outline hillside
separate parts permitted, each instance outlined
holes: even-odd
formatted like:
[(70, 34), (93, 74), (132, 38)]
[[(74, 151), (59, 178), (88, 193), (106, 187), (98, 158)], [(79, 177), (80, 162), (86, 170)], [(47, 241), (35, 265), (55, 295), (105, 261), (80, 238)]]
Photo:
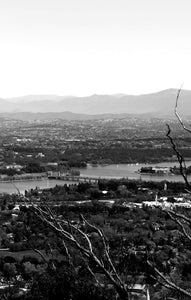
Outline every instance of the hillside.
[[(102, 114), (120, 114), (124, 113), (131, 114), (139, 114), (152, 113), (156, 114), (169, 115), (173, 114), (177, 91), (176, 89), (170, 89), (162, 91), (156, 93), (140, 95), (126, 95), (122, 94), (110, 95), (94, 95), (87, 97), (78, 97), (64, 96), (66, 97), (51, 95), (39, 95), (20, 97), (8, 99), (0, 99), (0, 113), (18, 113), (22, 112), (43, 113), (71, 112), (77, 114), (87, 114), (91, 115)], [(186, 90), (182, 90), (179, 102), (179, 109), (182, 114), (189, 115), (191, 111), (191, 91)]]

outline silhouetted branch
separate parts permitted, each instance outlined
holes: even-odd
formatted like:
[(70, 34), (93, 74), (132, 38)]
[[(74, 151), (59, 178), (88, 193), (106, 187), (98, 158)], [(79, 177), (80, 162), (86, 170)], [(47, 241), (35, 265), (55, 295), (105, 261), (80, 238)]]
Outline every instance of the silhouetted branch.
[(183, 129), (188, 132), (191, 133), (191, 129), (187, 128), (184, 123), (178, 112), (178, 103), (180, 96), (180, 95), (182, 88), (183, 85), (182, 84), (179, 90), (178, 89), (176, 100), (174, 112), (175, 112), (175, 116), (176, 116)]
[[(169, 289), (176, 291), (181, 294), (191, 299), (191, 293), (190, 293), (184, 289), (178, 286), (173, 282), (171, 278), (166, 276), (161, 272), (159, 270), (151, 261), (147, 260), (147, 264), (151, 267), (155, 274), (157, 282)], [(188, 192), (191, 192), (191, 186), (188, 180), (186, 170), (186, 164), (183, 156), (178, 149), (178, 148), (172, 136), (171, 135), (171, 129), (169, 125), (167, 123), (167, 131), (166, 135), (169, 140), (174, 151), (176, 155), (177, 159), (179, 163), (180, 173), (184, 180)], [(191, 224), (191, 219), (185, 216), (186, 215), (179, 214), (175, 212), (172, 210), (168, 210), (167, 213), (172, 220), (176, 222), (179, 226), (181, 230), (181, 232), (191, 243), (191, 236), (187, 231), (185, 227), (186, 224), (190, 226)], [(177, 118), (183, 129), (188, 132), (191, 133), (191, 129), (187, 128), (181, 118), (178, 112), (178, 103), (182, 86), (181, 87), (177, 93), (175, 107), (174, 111), (175, 115)], [(182, 220), (183, 222), (180, 221)]]
[(168, 131), (167, 131), (166, 135), (170, 141), (171, 144), (173, 149), (176, 154), (179, 164), (180, 169), (180, 173), (182, 176), (185, 182), (188, 189), (190, 189), (190, 182), (189, 184), (186, 172), (186, 166), (184, 158), (178, 149), (176, 144), (175, 144), (174, 140), (171, 135), (171, 129), (169, 125), (167, 124), (166, 123), (167, 127)]

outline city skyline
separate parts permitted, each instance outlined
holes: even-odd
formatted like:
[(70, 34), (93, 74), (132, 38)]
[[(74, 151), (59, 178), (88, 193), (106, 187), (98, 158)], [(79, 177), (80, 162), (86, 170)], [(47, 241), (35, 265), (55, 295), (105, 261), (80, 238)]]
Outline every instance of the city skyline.
[(191, 6), (190, 2), (186, 0), (181, 1), (161, 0), (163, 1), (139, 0), (133, 1), (127, 0), (97, 1), (83, 0), (78, 1), (54, 0), (38, 0), (29, 1), (19, 0), (15, 1), (11, 0), (5, 2), (0, 0), (0, 37), (1, 41), (0, 54), (0, 98), (17, 97), (27, 95), (50, 94), (63, 95), (86, 96), (94, 94), (112, 94), (121, 93), (134, 95), (151, 93), (170, 88), (179, 88), (184, 81), (183, 89), (191, 90), (191, 81), (190, 72), (191, 64), (190, 55), (191, 45), (190, 34), (191, 22), (189, 14)]

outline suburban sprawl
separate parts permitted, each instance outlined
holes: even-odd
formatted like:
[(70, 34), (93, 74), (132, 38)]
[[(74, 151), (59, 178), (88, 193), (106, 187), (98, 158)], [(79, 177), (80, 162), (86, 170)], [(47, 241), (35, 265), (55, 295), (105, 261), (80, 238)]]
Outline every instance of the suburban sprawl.
[[(179, 298), (179, 292), (160, 283), (155, 270), (185, 290), (190, 290), (190, 282), (191, 246), (188, 238), (190, 230), (186, 223), (189, 219), (191, 206), (191, 194), (186, 188), (184, 181), (174, 181), (174, 176), (181, 175), (180, 167), (176, 163), (177, 157), (167, 137), (166, 118), (131, 115), (121, 118), (109, 118), (89, 120), (41, 119), (28, 119), (15, 115), (0, 115), (0, 291), (0, 299), (90, 299), (105, 300), (110, 299), (149, 299), (187, 299), (186, 295)], [(129, 179), (128, 176), (107, 178), (95, 176), (87, 177), (81, 174), (89, 166), (96, 170), (99, 166), (108, 166), (112, 164), (119, 165), (123, 164), (140, 166), (138, 170), (140, 177), (136, 179)], [(177, 120), (172, 118), (168, 119), (174, 138), (187, 163), (186, 176), (190, 174), (189, 160), (191, 160), (190, 149), (191, 137), (177, 125)], [(38, 184), (32, 188), (20, 191), (19, 182), (39, 182), (43, 180), (57, 180), (55, 186), (42, 188)], [(10, 193), (3, 192), (3, 184), (9, 184), (15, 187), (15, 191)], [(185, 216), (184, 223), (180, 223), (171, 212)], [(119, 288), (116, 282), (120, 279), (126, 284)], [(165, 161), (165, 166), (154, 165)], [(123, 288), (128, 293), (123, 298)], [(151, 176), (151, 180), (145, 179), (147, 175)], [(167, 179), (166, 175), (171, 175), (171, 180)], [(158, 175), (160, 180), (154, 180)], [(62, 238), (65, 233), (66, 241)]]

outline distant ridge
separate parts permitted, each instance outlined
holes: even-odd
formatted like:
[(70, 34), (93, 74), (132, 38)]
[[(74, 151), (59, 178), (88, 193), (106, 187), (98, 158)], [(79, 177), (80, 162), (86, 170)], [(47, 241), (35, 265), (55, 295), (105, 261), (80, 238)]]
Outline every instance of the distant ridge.
[[(23, 112), (40, 113), (64, 113), (68, 112), (78, 114), (86, 115), (115, 114), (124, 114), (122, 113), (131, 114), (160, 114), (169, 115), (173, 114), (174, 107), (177, 93), (177, 89), (169, 89), (161, 91), (155, 93), (139, 95), (126, 95), (122, 94), (106, 95), (94, 95), (86, 97), (65, 96), (47, 95), (35, 95), (6, 99), (0, 99), (0, 113), (19, 113)], [(191, 114), (191, 91), (187, 90), (182, 90), (180, 96), (179, 105), (180, 114), (187, 115)]]
[[(21, 112), (19, 113), (0, 113), (0, 118), (6, 118), (18, 120), (27, 121), (33, 121), (37, 120), (41, 121), (45, 121), (50, 120), (48, 121), (55, 120), (110, 120), (127, 118), (132, 116), (136, 116), (133, 114), (98, 114), (94, 115), (84, 114), (78, 114), (70, 112), (66, 112), (56, 113), (58, 112), (52, 113), (51, 112), (45, 113), (35, 113), (25, 112)], [(143, 117), (148, 118), (148, 114), (144, 115), (140, 115)]]

